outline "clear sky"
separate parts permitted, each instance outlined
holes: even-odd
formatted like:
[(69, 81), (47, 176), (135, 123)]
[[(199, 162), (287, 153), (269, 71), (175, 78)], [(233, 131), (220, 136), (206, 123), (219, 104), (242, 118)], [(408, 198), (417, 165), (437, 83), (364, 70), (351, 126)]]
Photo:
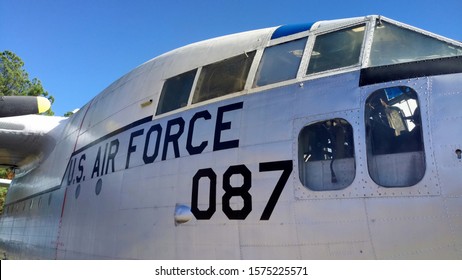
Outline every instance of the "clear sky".
[(66, 112), (81, 107), (116, 79), (148, 60), (163, 53), (187, 44), (223, 35), (284, 24), (312, 22), (323, 20), (378, 14), (448, 37), (462, 41), (462, 0), (421, 0), (417, 1), (399, 0), (330, 0), (320, 1), (298, 0), (195, 0), (52, 0), (0, 0), (0, 51), (11, 50), (21, 57), (25, 63), (25, 68), (32, 78), (40, 79), (44, 87), (56, 100), (53, 106), (56, 115), (62, 115)]

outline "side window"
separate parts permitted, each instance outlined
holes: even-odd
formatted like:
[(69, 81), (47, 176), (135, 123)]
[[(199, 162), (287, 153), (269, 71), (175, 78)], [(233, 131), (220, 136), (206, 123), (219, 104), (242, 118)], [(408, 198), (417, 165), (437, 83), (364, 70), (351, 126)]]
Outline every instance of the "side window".
[(196, 69), (191, 71), (184, 73), (168, 79), (164, 83), (160, 97), (159, 104), (157, 110), (156, 115), (162, 114), (185, 106), (187, 105), (189, 97), (192, 87), (197, 70)]
[(419, 102), (416, 92), (412, 89), (408, 87), (401, 86), (382, 89), (374, 92), (366, 99), (365, 114), (366, 132), (368, 167), (371, 178), (379, 185), (386, 187), (405, 187), (414, 185), (420, 181), (423, 177), (425, 172), (425, 162)]
[(305, 46), (308, 38), (303, 38), (296, 40), (269, 47), (265, 49), (261, 60), (253, 86), (257, 87), (279, 82), (296, 78)]
[(301, 182), (308, 188), (315, 191), (322, 191), (337, 190), (345, 188), (353, 182), (355, 175), (355, 165), (353, 135), (353, 128), (345, 119), (332, 119), (312, 124), (303, 128), (299, 135), (298, 141), (299, 149), (299, 173)]
[(355, 65), (359, 63), (361, 51), (365, 30), (365, 25), (360, 25), (317, 36), (313, 49), (306, 74), (311, 74), (344, 67)]
[(192, 102), (195, 103), (226, 95), (231, 93), (238, 92), (243, 90), (246, 82), (248, 73), (255, 55), (255, 51), (237, 56), (212, 64), (203, 67), (199, 77)]

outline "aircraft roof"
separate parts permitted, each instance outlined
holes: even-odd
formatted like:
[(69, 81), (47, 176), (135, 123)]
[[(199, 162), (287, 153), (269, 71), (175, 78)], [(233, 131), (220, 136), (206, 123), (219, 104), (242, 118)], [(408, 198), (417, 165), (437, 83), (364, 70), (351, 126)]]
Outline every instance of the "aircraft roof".
[[(179, 73), (179, 69), (184, 72), (221, 60), (225, 57), (232, 57), (256, 49), (266, 47), (269, 41), (297, 34), (301, 32), (335, 28), (362, 21), (374, 16), (366, 16), (342, 19), (317, 21), (313, 23), (291, 24), (249, 31), (228, 35), (218, 37), (190, 44), (173, 50), (156, 57), (139, 66), (124, 76), (117, 80), (106, 89), (110, 91), (115, 88), (131, 79), (133, 76), (137, 76), (142, 72), (151, 70), (154, 75), (162, 75), (151, 78), (163, 80), (169, 78)], [(162, 70), (156, 72), (154, 69)], [(170, 67), (163, 67), (166, 65)]]

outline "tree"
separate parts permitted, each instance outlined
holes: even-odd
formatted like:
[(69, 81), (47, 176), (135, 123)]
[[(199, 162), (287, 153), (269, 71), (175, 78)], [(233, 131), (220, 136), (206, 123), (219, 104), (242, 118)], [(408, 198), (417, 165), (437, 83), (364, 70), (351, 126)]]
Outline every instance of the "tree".
[(67, 111), (64, 115), (64, 117), (69, 117), (73, 115), (75, 113), (71, 111), (68, 112)]
[(4, 187), (0, 187), (0, 214), (2, 214), (4, 209), (4, 206), (7, 190), (8, 189)]
[[(54, 98), (45, 91), (41, 83), (41, 81), (36, 78), (31, 79), (30, 81), (28, 73), (24, 70), (24, 62), (17, 55), (10, 51), (7, 50), (0, 53), (0, 96), (43, 96), (49, 99), (52, 104), (54, 102)], [(0, 168), (0, 178), (12, 179), (12, 172), (8, 169)], [(3, 210), (3, 206), (7, 190), (3, 186), (0, 190), (0, 214)], [(49, 109), (44, 115), (54, 115), (54, 112)]]
[[(24, 62), (17, 55), (10, 51), (6, 50), (0, 54), (0, 96), (43, 96), (49, 99), (52, 104), (54, 101), (54, 97), (48, 94), (48, 93), (43, 87), (40, 80), (36, 78), (31, 79), (30, 81), (28, 73), (24, 70)], [(50, 109), (44, 114), (49, 115), (54, 115), (54, 112)]]

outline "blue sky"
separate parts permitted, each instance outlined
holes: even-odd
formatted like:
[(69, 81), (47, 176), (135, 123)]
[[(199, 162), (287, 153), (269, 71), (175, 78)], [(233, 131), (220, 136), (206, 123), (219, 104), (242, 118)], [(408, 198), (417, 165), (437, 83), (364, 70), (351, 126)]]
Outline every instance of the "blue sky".
[(281, 0), (277, 1), (227, 0), (183, 0), (153, 1), (142, 0), (0, 0), (0, 51), (11, 50), (21, 57), (25, 63), (25, 68), (32, 78), (36, 77), (41, 80), (44, 87), (56, 99), (53, 109), (57, 115), (62, 115), (66, 112), (81, 107), (112, 82), (142, 63), (165, 52), (187, 44), (227, 34), (291, 23), (316, 22), (314, 21), (378, 14), (448, 37), (462, 41), (462, 0), (422, 0), (418, 1), (394, 0), (381, 1), (377, 0), (335, 0), (325, 1)]

